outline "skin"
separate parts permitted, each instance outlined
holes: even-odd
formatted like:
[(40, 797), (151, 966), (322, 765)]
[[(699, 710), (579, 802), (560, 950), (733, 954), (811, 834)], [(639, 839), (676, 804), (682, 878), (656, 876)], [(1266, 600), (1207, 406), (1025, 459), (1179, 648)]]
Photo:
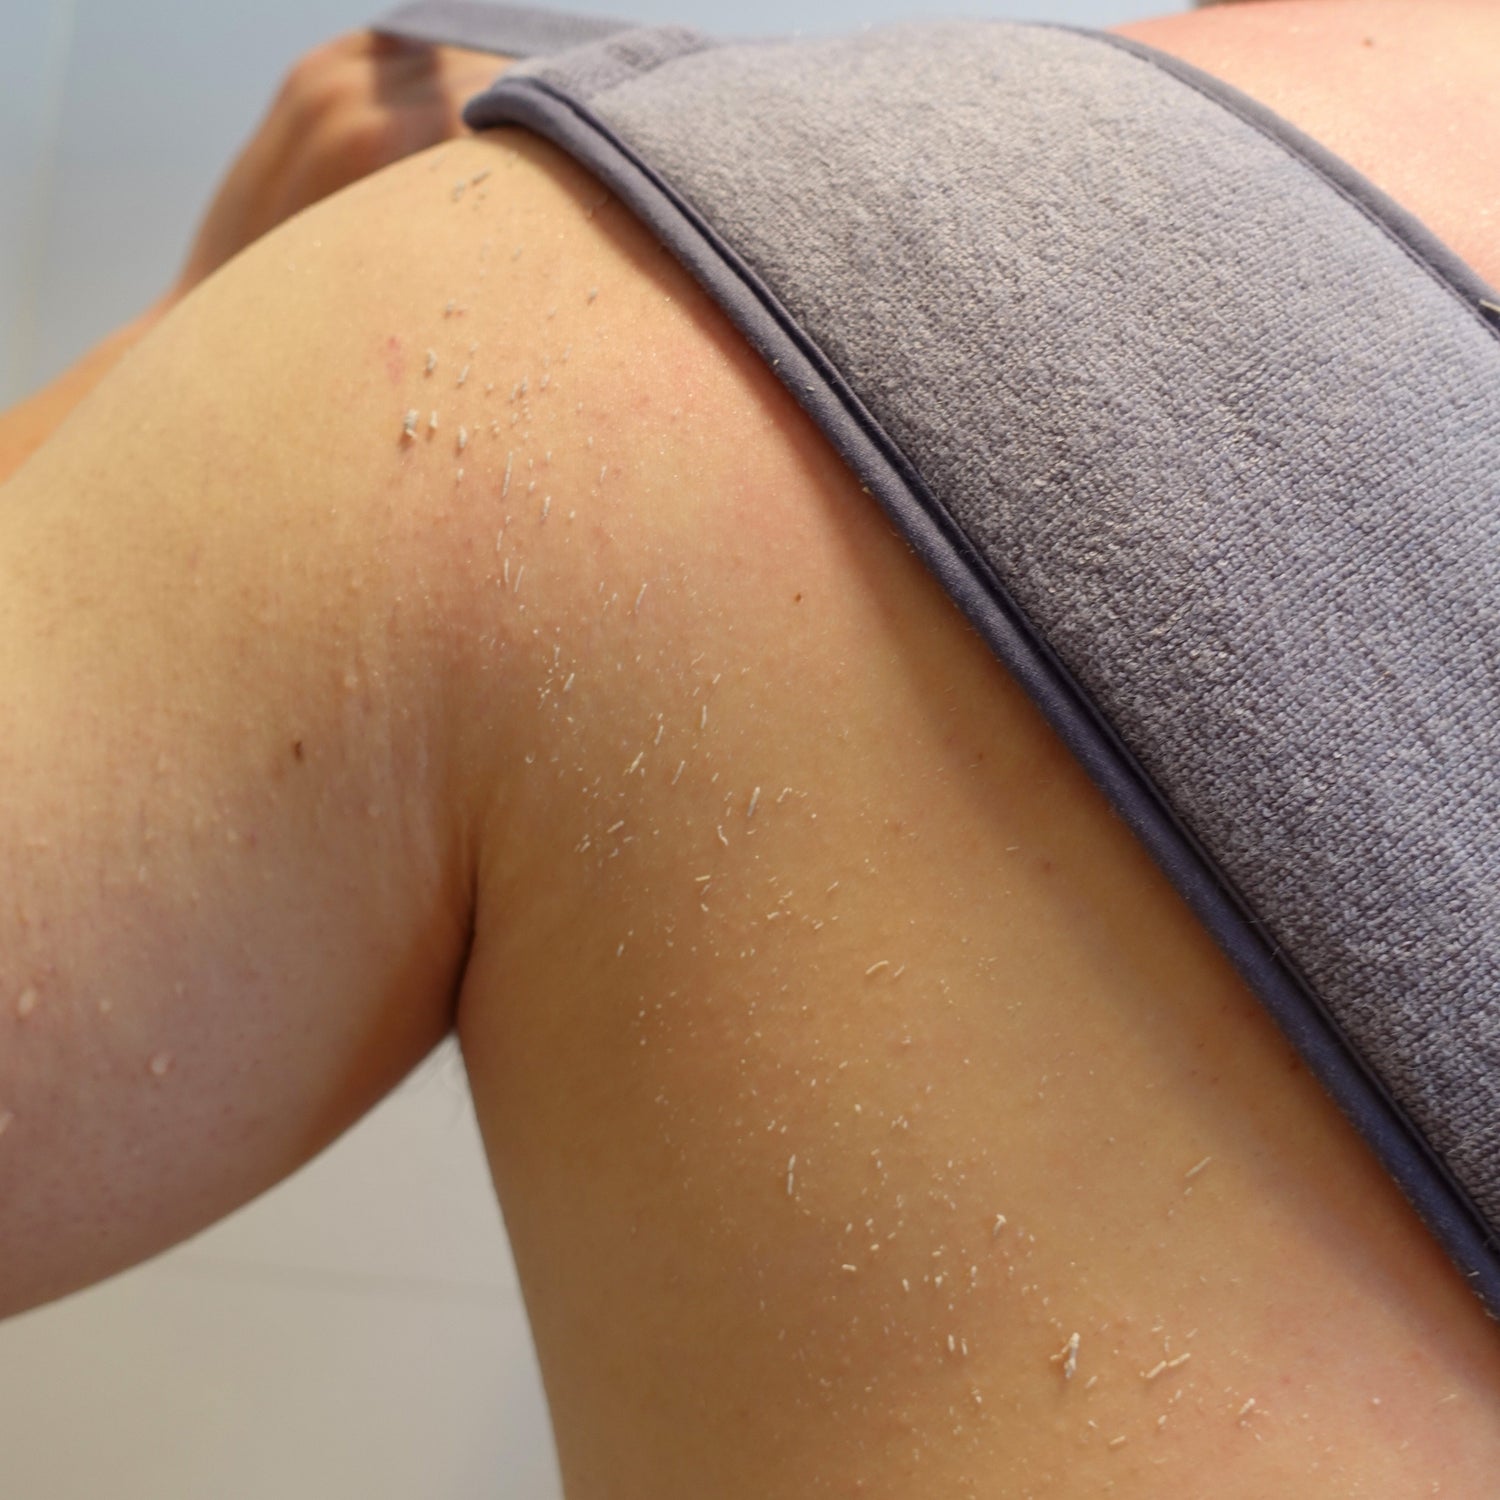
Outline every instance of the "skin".
[[(649, 236), (568, 160), (517, 131), (444, 144), (362, 180), (260, 239), (170, 311), (0, 492), (0, 769), (0, 1006), (31, 990), (35, 1004), (1, 1011), (0, 1312), (36, 1305), (155, 1253), (265, 1189), (336, 1137), (456, 1025), (535, 1335), (569, 1499), (933, 1495), (1487, 1496), (1500, 1465), (1500, 1338), (1443, 1254), (1143, 853), (771, 374)], [(1391, 189), (1422, 179), (1426, 222), (1455, 246), (1500, 179), (1492, 138), (1433, 183), (1432, 89), (1477, 90), (1500, 33), (1492, 6), (1276, 1), (1128, 28), (1260, 96)], [(1471, 262), (1496, 281), (1487, 241)]]

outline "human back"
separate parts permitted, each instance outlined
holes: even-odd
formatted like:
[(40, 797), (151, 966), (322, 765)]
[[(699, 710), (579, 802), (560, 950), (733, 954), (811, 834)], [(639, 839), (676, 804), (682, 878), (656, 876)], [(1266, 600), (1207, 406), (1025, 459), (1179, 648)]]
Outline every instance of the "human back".
[[(315, 904), (349, 892), (344, 870), (366, 861), (378, 893), (305, 941), (352, 948), (373, 911), (427, 910), (405, 946), (420, 976), (371, 1009), (383, 1047), (306, 1121), (308, 1138), (344, 1119), (447, 1019), (460, 972), (457, 1022), (541, 1357), (571, 1500), (619, 1494), (1017, 1493), (1407, 1494), (1479, 1494), (1498, 1457), (1496, 1336), (1458, 1278), (1164, 881), (765, 366), (643, 229), (554, 151), (506, 133), (420, 157), (287, 227), (170, 325), (90, 414), (97, 434), (24, 475), (17, 507), (103, 482), (124, 435), (167, 403), (186, 432), (226, 424), (236, 461), (225, 500), (265, 489), (252, 438), (274, 430), (296, 456), (273, 474), (296, 506), (330, 516), (284, 584), (329, 660), (358, 643), (369, 658), (303, 749), (352, 766), (378, 727), (388, 774), (341, 797), (330, 769), (303, 806), (288, 792), (251, 803), (256, 824), (328, 854), (301, 861)], [(252, 379), (235, 404), (173, 372), (243, 342)], [(205, 480), (192, 450), (171, 448), (151, 472), (187, 518)], [(291, 295), (310, 316), (284, 347), (254, 316)], [(1329, 84), (1328, 121), (1363, 119), (1320, 46)], [(296, 663), (277, 662), (273, 701), (310, 693)], [(186, 642), (187, 664), (224, 675), (228, 645), (198, 659)], [(335, 407), (322, 399), (332, 372), (352, 372)], [(314, 1014), (329, 1013), (309, 978), (296, 993)], [(1365, 171), (1423, 176), (1396, 156)]]

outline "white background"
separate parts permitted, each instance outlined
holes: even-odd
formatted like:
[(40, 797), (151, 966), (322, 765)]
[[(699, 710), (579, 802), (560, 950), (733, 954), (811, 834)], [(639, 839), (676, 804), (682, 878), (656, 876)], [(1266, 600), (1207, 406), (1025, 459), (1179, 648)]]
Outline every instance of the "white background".
[[(450, 1041), (364, 1122), (293, 1179), (192, 1242), (106, 1284), (0, 1325), (0, 1498), (10, 1500), (559, 1500), (560, 1488), (534, 1352), (456, 1049)], [(0, 0), (0, 406), (20, 398), (153, 300), (170, 281), (219, 174), (258, 121), (287, 65), (308, 48), (380, 10), (351, 0)], [(911, 0), (701, 0), (584, 0), (577, 8), (645, 21), (683, 21), (725, 34), (834, 30), (923, 14)], [(1182, 7), (1178, 0), (1082, 0), (1053, 4), (974, 0), (941, 11), (1105, 26)]]

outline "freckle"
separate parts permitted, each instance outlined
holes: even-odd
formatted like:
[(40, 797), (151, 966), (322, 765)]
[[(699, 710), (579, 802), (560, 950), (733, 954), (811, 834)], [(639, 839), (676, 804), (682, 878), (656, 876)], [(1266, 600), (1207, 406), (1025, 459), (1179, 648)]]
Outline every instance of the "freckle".
[(22, 991), (16, 1002), (15, 1008), (18, 1019), (24, 1020), (33, 1014), (39, 1003), (38, 993), (34, 987), (29, 987)]
[(173, 1060), (170, 1054), (163, 1052), (155, 1055), (150, 1061), (150, 1071), (156, 1078), (164, 1078), (171, 1069)]

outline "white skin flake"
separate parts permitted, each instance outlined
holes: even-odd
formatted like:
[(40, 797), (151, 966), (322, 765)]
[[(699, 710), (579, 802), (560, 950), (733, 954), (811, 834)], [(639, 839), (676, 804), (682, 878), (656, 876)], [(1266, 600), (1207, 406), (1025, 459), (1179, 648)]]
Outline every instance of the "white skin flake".
[(155, 1055), (150, 1061), (150, 1071), (157, 1079), (164, 1078), (171, 1069), (173, 1060), (170, 1054), (163, 1052)]
[(794, 1188), (794, 1173), (796, 1162), (796, 1156), (792, 1155), (789, 1160), (787, 1168), (786, 1180), (787, 1188), (787, 1195), (792, 1197)]
[(462, 368), (456, 383), (460, 387), (464, 385), (470, 373), (470, 365), (465, 364)]
[(434, 371), (437, 364), (437, 355), (434, 350), (430, 349), (426, 351), (426, 356), (424, 374), (431, 375)]
[(35, 1012), (39, 1002), (38, 992), (31, 986), (22, 991), (16, 1002), (15, 1010), (18, 1019), (25, 1020)]
[(507, 461), (502, 482), (501, 497), (502, 499), (506, 497), (510, 486), (513, 461), (513, 453), (508, 452), (507, 457)]
[(403, 438), (407, 440), (414, 439), (419, 418), (419, 413), (414, 409), (406, 412), (403, 421)]

